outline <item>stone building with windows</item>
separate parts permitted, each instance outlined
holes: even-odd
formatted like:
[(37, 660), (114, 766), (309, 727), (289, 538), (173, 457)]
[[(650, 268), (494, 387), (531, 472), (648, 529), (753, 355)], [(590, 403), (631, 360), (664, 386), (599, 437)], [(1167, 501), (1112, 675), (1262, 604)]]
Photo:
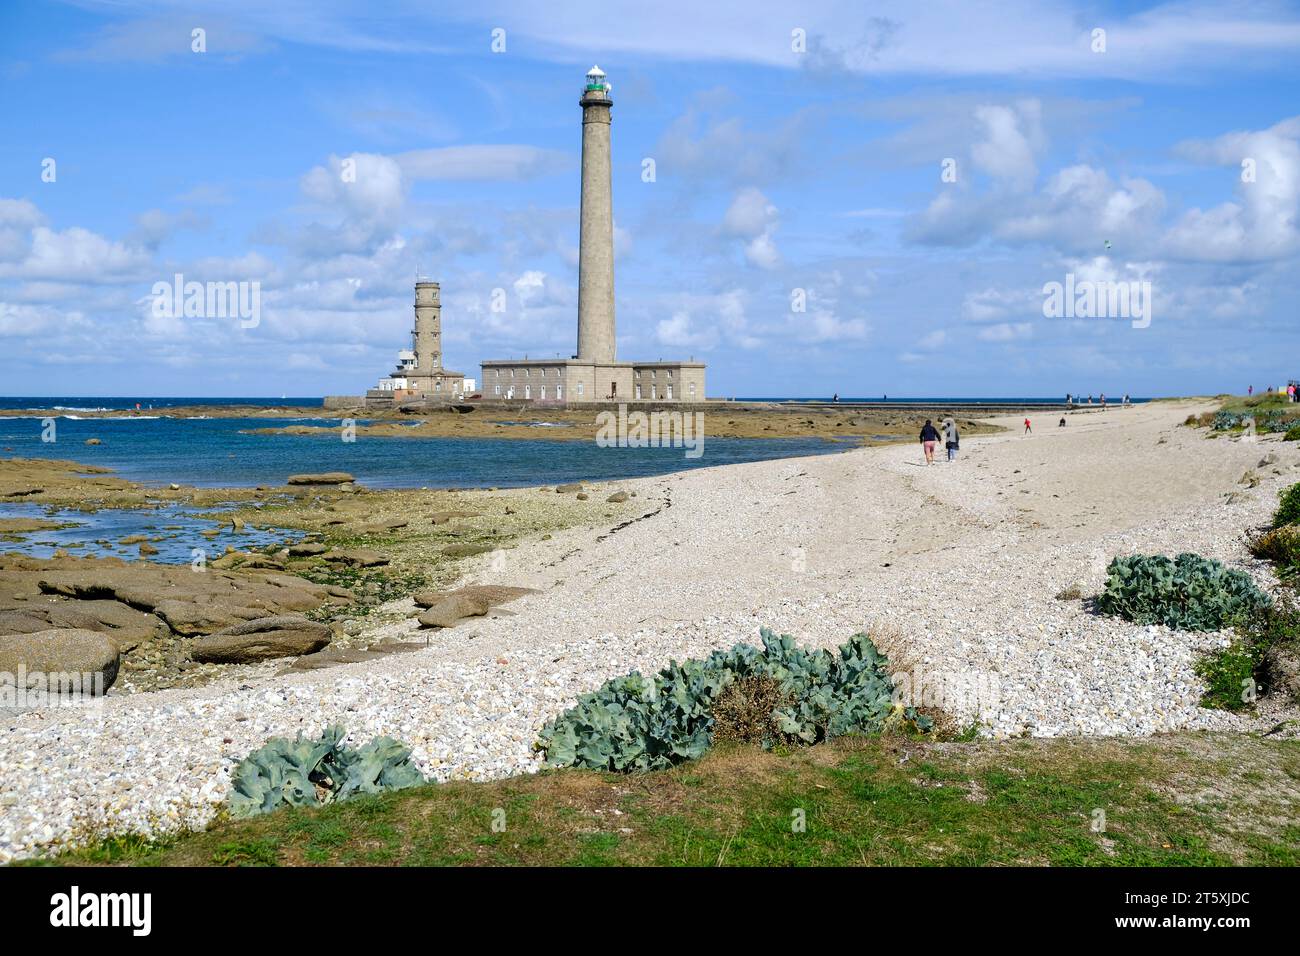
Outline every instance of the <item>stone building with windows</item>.
[(583, 113), (582, 140), (577, 354), (568, 359), (507, 359), (482, 362), (480, 388), (484, 401), (519, 401), (563, 405), (597, 402), (696, 402), (705, 400), (705, 363), (690, 361), (623, 362), (616, 359), (613, 228), (611, 177), (611, 88), (602, 70), (595, 66), (586, 76), (586, 85), (579, 102)]
[(553, 404), (574, 404), (588, 402), (638, 402), (704, 401), (704, 364), (693, 361), (619, 362), (595, 363), (578, 359), (526, 359), (483, 361), (481, 391), (484, 400), (525, 401)]

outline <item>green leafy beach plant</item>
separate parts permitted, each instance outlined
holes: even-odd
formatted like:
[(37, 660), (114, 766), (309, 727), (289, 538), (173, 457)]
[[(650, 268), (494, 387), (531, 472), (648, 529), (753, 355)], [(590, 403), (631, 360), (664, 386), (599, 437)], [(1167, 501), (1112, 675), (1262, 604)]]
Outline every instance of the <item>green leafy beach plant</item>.
[(1297, 602), (1294, 587), (1300, 572), (1300, 510), (1300, 483), (1282, 491), (1273, 527), (1254, 537), (1248, 547), (1253, 556), (1272, 562), (1282, 585), (1277, 600), (1252, 612), (1238, 622), (1236, 637), (1228, 647), (1217, 650), (1198, 661), (1196, 671), (1208, 684), (1202, 702), (1204, 706), (1230, 710), (1249, 708), (1259, 693), (1279, 692), (1300, 702), (1300, 606)]
[(232, 816), (243, 817), (269, 812), (283, 806), (313, 806), (347, 799), (355, 795), (401, 789), (427, 782), (411, 761), (409, 748), (392, 738), (380, 737), (358, 749), (349, 748), (342, 743), (346, 733), (341, 726), (330, 726), (316, 739), (276, 737), (247, 756), (234, 770), (228, 802)]
[(1283, 579), (1291, 578), (1300, 572), (1300, 525), (1283, 525), (1268, 530), (1251, 540), (1249, 548), (1254, 556), (1274, 563), (1279, 577)]
[(1300, 483), (1295, 483), (1280, 493), (1279, 506), (1274, 516), (1273, 523), (1275, 527), (1300, 523)]
[(1226, 647), (1200, 658), (1195, 665), (1195, 671), (1206, 683), (1206, 689), (1201, 700), (1201, 706), (1232, 711), (1246, 709), (1254, 700), (1255, 674), (1261, 663), (1261, 654), (1247, 637), (1239, 637)]
[(1164, 555), (1119, 557), (1109, 563), (1105, 588), (1097, 600), (1097, 609), (1104, 613), (1116, 615), (1138, 624), (1161, 624), (1177, 629), (1203, 631), (1216, 630), (1238, 622), (1250, 614), (1270, 604), (1271, 600), (1245, 572), (1224, 567), (1220, 562), (1184, 552), (1173, 559)]
[(894, 704), (887, 660), (865, 634), (856, 634), (834, 654), (826, 650), (807, 651), (797, 647), (792, 637), (761, 629), (762, 649), (742, 644), (700, 660), (674, 662), (649, 679), (636, 672), (607, 682), (543, 728), (537, 747), (546, 753), (548, 765), (626, 772), (664, 769), (701, 756), (710, 749), (722, 717), (725, 738), (754, 739), (765, 747), (788, 743), (812, 744), (850, 733), (878, 733), (892, 723), (907, 724), (923, 732), (933, 727), (930, 718)]
[(1213, 414), (1210, 423), (1214, 431), (1231, 431), (1245, 427), (1247, 419), (1254, 419), (1256, 431), (1261, 434), (1281, 432), (1289, 432), (1300, 427), (1290, 408), (1273, 408), (1266, 410), (1221, 410)]

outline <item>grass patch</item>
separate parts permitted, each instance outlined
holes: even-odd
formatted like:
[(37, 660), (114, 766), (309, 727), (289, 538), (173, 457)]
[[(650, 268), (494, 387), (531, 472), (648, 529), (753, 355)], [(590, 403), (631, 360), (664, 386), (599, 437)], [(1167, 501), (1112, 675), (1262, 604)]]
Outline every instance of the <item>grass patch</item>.
[(1236, 413), (1258, 414), (1262, 412), (1277, 410), (1287, 411), (1295, 408), (1295, 404), (1290, 401), (1287, 395), (1270, 392), (1248, 397), (1232, 397), (1225, 400), (1221, 406), (1221, 410)]
[(1274, 526), (1279, 527), (1286, 525), (1300, 523), (1300, 481), (1285, 489), (1279, 496), (1279, 506), (1274, 516)]
[(1195, 672), (1206, 682), (1207, 688), (1201, 700), (1202, 706), (1232, 711), (1244, 710), (1253, 705), (1258, 692), (1255, 675), (1262, 661), (1262, 655), (1257, 645), (1247, 639), (1238, 637), (1229, 646), (1200, 658), (1195, 665)]
[(934, 743), (903, 738), (839, 738), (818, 747), (765, 751), (750, 745), (722, 744), (700, 760), (659, 772), (628, 775), (566, 769), (494, 782), (431, 785), (314, 808), (283, 810), (246, 820), (223, 820), (207, 830), (153, 846), (109, 842), (58, 857), (58, 864), (221, 865), (933, 865), (1297, 865), (1300, 861), (1294, 821), (1300, 816), (1300, 743), (1240, 735), (1187, 733), (1140, 740), (1031, 740)]
[(1270, 561), (1275, 565), (1279, 577), (1288, 578), (1300, 571), (1300, 526), (1284, 525), (1269, 530), (1252, 539), (1249, 545), (1249, 550), (1255, 557)]

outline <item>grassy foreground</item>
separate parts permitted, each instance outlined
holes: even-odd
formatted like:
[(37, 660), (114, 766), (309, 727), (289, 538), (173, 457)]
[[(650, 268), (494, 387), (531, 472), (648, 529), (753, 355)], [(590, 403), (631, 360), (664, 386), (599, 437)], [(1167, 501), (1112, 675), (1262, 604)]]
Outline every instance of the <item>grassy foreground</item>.
[(157, 845), (119, 838), (48, 861), (58, 864), (251, 865), (1129, 865), (1300, 864), (1300, 742), (1238, 734), (1181, 733), (1139, 740), (1063, 739), (938, 743), (899, 738), (846, 738), (818, 747), (771, 753), (744, 746), (721, 746), (701, 760), (666, 772), (625, 776), (566, 770), (493, 782), (433, 785), (309, 810), (286, 810), (245, 821), (222, 821), (207, 830)]

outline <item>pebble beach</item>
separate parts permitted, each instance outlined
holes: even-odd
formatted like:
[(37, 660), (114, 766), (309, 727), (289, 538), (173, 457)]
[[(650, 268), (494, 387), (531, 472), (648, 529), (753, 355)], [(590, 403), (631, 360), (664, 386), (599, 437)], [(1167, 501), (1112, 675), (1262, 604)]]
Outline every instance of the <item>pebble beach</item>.
[(978, 693), (949, 695), (941, 703), (953, 725), (993, 737), (1134, 736), (1189, 729), (1252, 730), (1298, 716), (1269, 701), (1243, 716), (1199, 707), (1203, 686), (1193, 669), (1198, 656), (1226, 643), (1230, 635), (1138, 626), (1092, 613), (1086, 600), (1101, 589), (1109, 559), (1124, 554), (1192, 551), (1246, 571), (1270, 589), (1272, 572), (1245, 550), (1246, 533), (1268, 522), (1281, 488), (1300, 480), (1300, 443), (1208, 437), (1180, 423), (1213, 405), (1186, 401), (1070, 413), (1065, 428), (1044, 417), (1024, 436), (1020, 417), (991, 420), (1006, 431), (963, 439), (959, 459), (927, 466), (915, 442), (863, 448), (841, 454), (734, 464), (615, 483), (637, 497), (633, 520), (569, 528), (469, 564), (464, 583), (521, 586), (538, 590), (482, 617), (431, 632), (404, 615), (411, 601), (395, 602), (371, 638), (419, 642), (412, 652), (320, 671), (249, 677), (191, 689), (117, 695), (84, 706), (6, 713), (0, 735), (0, 863), (115, 834), (155, 835), (205, 826), (221, 811), (235, 764), (271, 736), (318, 733), (326, 724), (343, 724), (356, 743), (387, 734), (408, 744), (421, 771), (436, 780), (496, 778), (540, 769), (534, 742), (541, 725), (608, 678), (757, 640), (760, 626), (790, 635), (805, 646), (833, 647), (865, 630), (917, 684), (975, 687)]

